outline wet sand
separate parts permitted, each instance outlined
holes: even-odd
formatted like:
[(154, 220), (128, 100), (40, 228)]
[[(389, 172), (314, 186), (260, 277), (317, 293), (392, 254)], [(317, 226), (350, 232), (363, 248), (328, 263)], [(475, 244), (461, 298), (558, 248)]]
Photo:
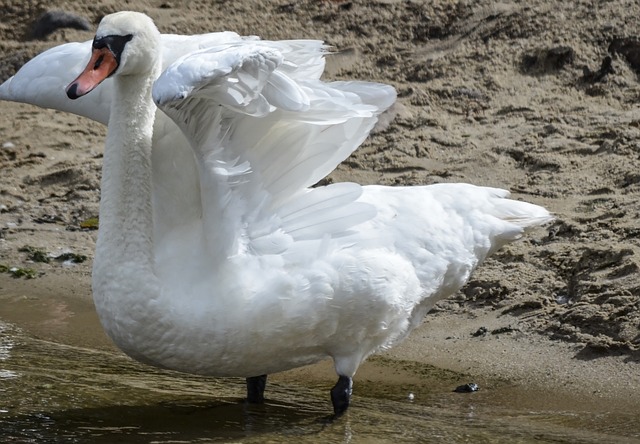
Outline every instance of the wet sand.
[[(266, 407), (248, 407), (243, 405), (244, 380), (240, 378), (205, 378), (163, 371), (135, 363), (117, 350), (102, 331), (90, 298), (87, 278), (72, 270), (66, 276), (46, 275), (35, 286), (24, 280), (2, 281), (0, 301), (0, 378), (3, 382), (3, 400), (0, 404), (0, 434), (13, 443), (38, 437), (38, 442), (56, 442), (63, 436), (74, 442), (148, 442), (149, 437), (166, 439), (169, 435), (183, 442), (218, 441), (265, 442), (315, 442), (319, 439), (338, 442), (416, 442), (438, 436), (440, 442), (604, 442), (631, 442), (640, 436), (638, 400), (632, 396), (638, 384), (633, 362), (576, 360), (563, 343), (549, 344), (511, 336), (488, 340), (468, 335), (468, 329), (491, 324), (489, 315), (467, 320), (463, 328), (450, 332), (451, 321), (438, 316), (395, 350), (374, 357), (362, 366), (356, 377), (353, 407), (346, 418), (334, 424), (325, 423), (330, 407), (328, 391), (336, 379), (330, 361), (270, 376)], [(452, 392), (456, 386), (473, 381), (480, 385), (480, 392), (465, 394)], [(441, 323), (445, 321), (452, 337), (444, 337)]]

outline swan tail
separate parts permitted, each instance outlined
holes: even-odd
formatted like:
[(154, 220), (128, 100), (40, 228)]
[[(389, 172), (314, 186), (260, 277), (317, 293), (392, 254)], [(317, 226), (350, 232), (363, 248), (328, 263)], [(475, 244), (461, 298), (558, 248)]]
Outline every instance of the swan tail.
[(511, 199), (511, 193), (507, 190), (492, 188), (485, 188), (495, 199), (492, 200), (495, 210), (495, 215), (501, 219), (515, 224), (524, 229), (528, 229), (536, 227), (552, 221), (554, 218), (548, 210), (538, 205), (518, 200)]
[(541, 206), (523, 201), (515, 200), (510, 198), (510, 192), (502, 189), (486, 188), (492, 197), (490, 200), (491, 207), (487, 212), (492, 216), (498, 219), (502, 223), (496, 223), (491, 231), (493, 234), (493, 242), (488, 254), (489, 255), (506, 244), (519, 239), (527, 232), (553, 221), (555, 218), (550, 212)]

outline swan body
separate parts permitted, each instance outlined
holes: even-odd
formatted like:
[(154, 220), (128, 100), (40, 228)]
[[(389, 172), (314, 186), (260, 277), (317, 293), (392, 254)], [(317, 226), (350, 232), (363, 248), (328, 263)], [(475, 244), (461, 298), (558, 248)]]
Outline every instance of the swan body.
[[(103, 18), (91, 47), (93, 54), (86, 68), (66, 89), (69, 98), (110, 103), (110, 115), (69, 104), (41, 103), (108, 122), (103, 171), (100, 222), (93, 274), (93, 291), (96, 308), (106, 332), (123, 351), (138, 360), (160, 367), (205, 375), (246, 377), (260, 400), (265, 381), (256, 389), (256, 377), (332, 358), (340, 380), (331, 392), (335, 414), (342, 414), (349, 405), (352, 378), (361, 362), (370, 354), (397, 344), (417, 327), (433, 304), (464, 286), (473, 270), (494, 250), (521, 237), (524, 231), (552, 219), (542, 207), (508, 199), (508, 191), (465, 184), (445, 184), (415, 187), (362, 186), (348, 182), (310, 189), (363, 142), (380, 114), (395, 102), (395, 91), (389, 86), (364, 82), (321, 82), (323, 44), (314, 41), (268, 42), (225, 34), (225, 41), (193, 44), (178, 58), (179, 46), (167, 51), (167, 43), (181, 38), (161, 36), (150, 18), (138, 13), (120, 12)], [(2, 98), (17, 100), (20, 71), (0, 92)], [(49, 54), (67, 56), (66, 48)]]

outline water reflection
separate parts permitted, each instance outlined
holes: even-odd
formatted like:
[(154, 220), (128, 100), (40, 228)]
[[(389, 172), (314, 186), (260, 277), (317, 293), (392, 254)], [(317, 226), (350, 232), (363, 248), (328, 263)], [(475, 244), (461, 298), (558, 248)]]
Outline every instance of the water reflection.
[(8, 331), (10, 327), (5, 323), (0, 320), (0, 361), (3, 361), (9, 358), (10, 352), (14, 345), (14, 341), (10, 336)]
[(162, 371), (138, 364), (112, 350), (67, 345), (37, 338), (10, 324), (0, 322), (0, 369), (0, 408), (0, 443), (203, 443), (226, 442), (259, 443), (406, 443), (421, 442), (538, 443), (543, 442), (572, 443), (633, 442), (640, 437), (639, 413), (601, 409), (570, 408), (549, 396), (490, 381), (481, 381), (482, 391), (470, 394), (453, 393), (452, 388), (465, 381), (460, 375), (421, 365), (377, 358), (358, 375), (353, 407), (346, 417), (334, 422), (327, 420), (330, 407), (328, 391), (333, 382), (307, 376), (297, 378), (290, 374), (274, 379), (268, 386), (268, 403), (263, 406), (246, 406), (241, 399), (245, 391), (244, 379), (205, 378)]
[(260, 409), (250, 408), (242, 402), (220, 401), (210, 402), (197, 401), (178, 404), (167, 403), (152, 405), (128, 406), (112, 406), (97, 408), (64, 410), (50, 414), (22, 415), (1, 421), (3, 432), (9, 441), (34, 440), (38, 442), (80, 442), (103, 443), (122, 442), (126, 443), (199, 442), (223, 442), (239, 440), (245, 442), (247, 438), (260, 442), (266, 436), (280, 436), (285, 440), (287, 435), (292, 437), (317, 433), (325, 426), (317, 421), (317, 412), (307, 412), (288, 406), (269, 404)]
[[(4, 379), (16, 378), (19, 375), (15, 372), (2, 368), (2, 362), (7, 360), (10, 356), (10, 351), (14, 346), (14, 342), (8, 332), (8, 325), (0, 320), (0, 382)], [(0, 393), (2, 393), (2, 387), (0, 387)], [(4, 413), (2, 409), (0, 409), (0, 413)]]

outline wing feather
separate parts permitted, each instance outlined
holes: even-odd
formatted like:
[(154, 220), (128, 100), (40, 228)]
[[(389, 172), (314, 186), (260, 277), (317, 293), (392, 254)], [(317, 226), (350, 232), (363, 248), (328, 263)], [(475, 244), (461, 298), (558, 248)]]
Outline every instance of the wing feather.
[[(317, 58), (324, 53), (325, 47), (312, 40), (306, 47), (302, 40), (291, 43), (255, 41), (249, 43), (221, 45), (195, 52), (179, 59), (165, 70), (154, 86), (154, 99), (159, 107), (177, 123), (189, 140), (202, 166), (200, 174), (211, 175), (207, 183), (224, 181), (229, 190), (224, 204), (236, 207), (230, 214), (243, 220), (244, 234), (252, 251), (264, 254), (280, 253), (291, 246), (291, 242), (309, 241), (326, 242), (326, 238), (344, 236), (358, 224), (375, 217), (373, 205), (356, 202), (363, 190), (356, 184), (341, 184), (311, 189), (307, 188), (329, 173), (363, 141), (377, 120), (377, 116), (395, 101), (395, 91), (390, 86), (360, 82), (341, 82), (325, 83), (315, 78), (305, 79), (295, 69), (297, 61)], [(302, 64), (301, 71), (314, 73), (308, 64)]]

